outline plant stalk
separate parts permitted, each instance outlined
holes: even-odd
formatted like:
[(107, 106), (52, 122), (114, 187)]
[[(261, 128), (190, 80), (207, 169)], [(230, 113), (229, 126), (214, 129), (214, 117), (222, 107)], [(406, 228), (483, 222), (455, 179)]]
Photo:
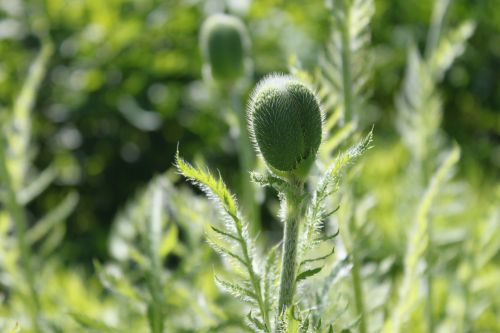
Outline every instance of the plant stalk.
[(161, 259), (159, 255), (160, 242), (162, 230), (162, 209), (163, 196), (160, 188), (155, 188), (152, 197), (152, 205), (151, 209), (152, 215), (146, 226), (147, 227), (145, 240), (146, 244), (147, 252), (150, 262), (150, 269), (147, 273), (147, 283), (151, 299), (148, 305), (148, 317), (150, 328), (152, 333), (162, 333), (164, 329), (164, 307), (163, 292), (161, 274)]
[[(368, 331), (367, 316), (364, 304), (364, 296), (361, 276), (360, 271), (360, 263), (356, 243), (352, 239), (349, 225), (346, 224), (344, 230), (341, 234), (342, 240), (345, 245), (347, 251), (352, 259), (352, 263), (351, 274), (354, 297), (355, 304), (357, 313), (360, 317), (359, 322), (359, 333), (367, 333)], [(351, 221), (352, 216), (346, 220), (347, 222)]]
[(238, 87), (236, 87), (231, 90), (231, 101), (233, 110), (237, 113), (239, 129), (238, 140), (238, 149), (241, 177), (241, 190), (243, 206), (247, 213), (250, 221), (251, 232), (252, 231), (254, 235), (260, 231), (260, 214), (259, 207), (256, 201), (255, 189), (250, 177), (250, 171), (254, 169), (255, 163), (255, 159), (252, 146), (250, 140), (245, 113), (245, 111), (241, 104), (241, 93)]
[(30, 296), (32, 300), (31, 312), (30, 314), (35, 332), (41, 332), (38, 321), (38, 317), (40, 312), (40, 307), (39, 296), (36, 289), (30, 249), (26, 236), (28, 225), (24, 210), (18, 201), (7, 166), (6, 155), (6, 149), (4, 141), (4, 137), (0, 134), (0, 179), (4, 186), (6, 194), (5, 201), (5, 205), (15, 225), (18, 250), (20, 254), (22, 266), (22, 271), (29, 288)]
[(360, 316), (359, 327), (360, 333), (367, 333), (367, 326), (366, 313), (364, 303), (363, 291), (360, 272), (359, 268), (360, 266), (359, 259), (357, 255), (356, 250), (351, 250), (351, 254), (353, 259), (353, 264), (351, 272), (352, 276), (354, 292), (356, 308), (358, 313)]
[(256, 292), (258, 304), (264, 319), (264, 323), (266, 327), (266, 332), (270, 332), (271, 327), (269, 318), (268, 314), (268, 310), (265, 306), (264, 300), (263, 300), (261, 287), (259, 279), (253, 268), (252, 261), (247, 243), (243, 240), (245, 239), (243, 228), (240, 220), (236, 218), (237, 231), (239, 238), (244, 241), (241, 241), (240, 242), (242, 250), (243, 258), (247, 264), (247, 270), (253, 287)]
[(284, 194), (284, 198), (282, 201), (282, 207), (284, 214), (284, 221), (285, 225), (283, 246), (282, 265), (280, 280), (279, 301), (278, 312), (281, 314), (292, 305), (295, 290), (297, 258), (298, 237), (298, 233), (301, 216), (300, 204), (302, 193), (302, 183), (296, 187), (294, 191), (290, 191)]
[[(342, 50), (341, 54), (342, 64), (342, 70), (344, 110), (344, 123), (347, 123), (352, 120), (353, 116), (353, 108), (352, 101), (353, 97), (352, 84), (351, 61), (350, 31), (349, 26), (349, 21), (342, 25), (341, 30)], [(350, 5), (343, 1), (343, 6), (345, 6), (346, 20), (350, 20)]]
[(428, 240), (427, 259), (426, 257), (427, 265), (427, 272), (426, 276), (427, 290), (426, 289), (427, 295), (426, 313), (427, 317), (428, 331), (430, 333), (434, 333), (434, 329), (433, 306), (434, 306), (433, 301), (433, 283), (432, 260), (432, 243), (433, 245), (432, 236), (432, 224), (428, 220), (427, 231)]

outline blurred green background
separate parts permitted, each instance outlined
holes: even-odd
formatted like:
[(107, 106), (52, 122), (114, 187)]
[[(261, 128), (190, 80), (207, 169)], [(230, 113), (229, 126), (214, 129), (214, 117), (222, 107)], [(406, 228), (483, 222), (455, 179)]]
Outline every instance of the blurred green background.
[[(289, 57), (294, 54), (305, 69), (314, 70), (330, 32), (329, 17), (322, 0), (231, 0), (106, 0), (0, 0), (0, 114), (11, 105), (45, 36), (50, 36), (55, 50), (36, 102), (33, 123), (33, 145), (38, 152), (35, 163), (41, 169), (54, 162), (60, 172), (56, 183), (29, 206), (29, 213), (36, 217), (47, 211), (71, 188), (80, 194), (79, 204), (67, 222), (67, 232), (60, 253), (63, 262), (90, 265), (91, 258), (106, 259), (108, 233), (114, 216), (132, 194), (155, 175), (172, 167), (177, 144), (187, 159), (203, 158), (212, 169), (218, 168), (231, 187), (237, 189), (239, 173), (237, 153), (228, 122), (222, 120), (229, 107), (222, 102), (224, 93), (215, 94), (202, 80), (198, 35), (203, 19), (212, 13), (224, 11), (238, 15), (246, 22), (251, 38), (255, 81), (272, 71), (287, 72)], [(468, 18), (476, 22), (476, 29), (463, 56), (458, 59), (441, 84), (439, 93), (444, 101), (444, 130), (463, 147), (460, 172), (478, 192), (493, 187), (500, 179), (500, 7), (497, 0), (454, 0), (445, 19), (451, 26)], [(396, 142), (394, 99), (403, 78), (408, 45), (413, 42), (423, 49), (434, 0), (402, 1), (377, 0), (372, 29), (374, 75), (370, 103), (366, 110), (368, 122), (375, 124), (375, 146), (382, 151)]]

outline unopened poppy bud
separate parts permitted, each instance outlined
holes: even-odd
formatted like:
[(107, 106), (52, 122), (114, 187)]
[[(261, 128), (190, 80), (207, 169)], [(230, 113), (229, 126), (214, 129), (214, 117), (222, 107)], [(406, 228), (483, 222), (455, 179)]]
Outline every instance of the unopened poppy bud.
[(254, 145), (272, 171), (278, 174), (291, 174), (302, 179), (306, 177), (314, 160), (320, 144), (322, 135), (322, 115), (319, 101), (313, 91), (301, 81), (290, 76), (280, 75), (273, 75), (262, 80), (257, 86), (252, 94), (247, 111), (248, 123)]
[(200, 44), (205, 63), (211, 75), (215, 80), (222, 81), (232, 81), (244, 75), (245, 71), (245, 64), (250, 42), (245, 26), (239, 18), (224, 14), (216, 14), (207, 18), (201, 27)]

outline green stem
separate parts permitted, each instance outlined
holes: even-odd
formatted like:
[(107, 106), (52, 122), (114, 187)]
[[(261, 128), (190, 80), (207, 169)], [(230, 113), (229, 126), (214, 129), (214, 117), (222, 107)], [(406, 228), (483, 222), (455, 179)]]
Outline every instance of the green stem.
[(150, 294), (151, 300), (148, 306), (148, 317), (150, 328), (152, 333), (162, 333), (164, 328), (164, 308), (163, 291), (161, 279), (161, 259), (159, 255), (162, 227), (162, 208), (163, 194), (161, 188), (156, 188), (153, 190), (152, 201), (152, 215), (146, 226), (147, 226), (146, 235), (146, 246), (147, 252), (150, 262), (150, 270), (147, 274), (147, 284)]
[[(360, 263), (358, 254), (356, 246), (352, 239), (349, 225), (346, 224), (344, 230), (341, 234), (342, 240), (345, 245), (347, 251), (352, 259), (352, 265), (351, 274), (353, 286), (353, 290), (356, 310), (360, 318), (359, 327), (360, 333), (366, 333), (368, 325), (367, 322), (367, 316), (364, 304), (364, 296), (361, 276), (360, 269)], [(348, 224), (351, 221), (352, 217), (347, 220)]]
[(366, 313), (364, 305), (364, 301), (362, 284), (361, 279), (359, 267), (360, 267), (359, 259), (357, 255), (356, 250), (351, 250), (351, 254), (353, 259), (353, 264), (351, 272), (352, 276), (354, 292), (356, 308), (359, 315), (360, 319), (359, 325), (360, 333), (367, 333), (367, 322)]
[(350, 121), (354, 115), (353, 114), (353, 110), (352, 101), (353, 97), (352, 84), (351, 61), (350, 31), (350, 26), (349, 22), (350, 18), (350, 6), (343, 1), (343, 5), (345, 6), (345, 21), (341, 28), (342, 52), (341, 51), (342, 65), (343, 93), (344, 107), (344, 122), (346, 123)]
[(5, 205), (15, 224), (16, 230), (17, 245), (21, 258), (23, 275), (28, 285), (31, 298), (33, 302), (33, 306), (31, 308), (31, 315), (33, 327), (36, 332), (41, 332), (38, 321), (38, 317), (40, 310), (39, 296), (35, 286), (35, 281), (29, 245), (26, 238), (26, 233), (28, 226), (24, 210), (18, 201), (12, 184), (11, 177), (8, 170), (5, 156), (6, 150), (3, 136), (0, 134), (0, 179), (4, 185), (6, 194), (5, 201)]
[(252, 146), (250, 140), (244, 108), (241, 105), (241, 94), (239, 88), (235, 88), (231, 90), (231, 100), (233, 109), (237, 114), (239, 127), (238, 142), (238, 150), (241, 175), (241, 186), (242, 202), (250, 221), (251, 230), (254, 234), (258, 232), (260, 228), (260, 215), (259, 206), (256, 201), (255, 189), (250, 177), (250, 171), (254, 170), (255, 163), (255, 159)]
[(253, 269), (253, 265), (252, 261), (247, 244), (245, 240), (243, 229), (241, 222), (238, 218), (235, 218), (237, 229), (238, 236), (240, 240), (240, 244), (242, 249), (243, 258), (246, 263), (247, 269), (251, 283), (253, 288), (256, 292), (257, 296), (257, 301), (267, 329), (266, 332), (270, 332), (271, 327), (268, 312), (268, 310), (265, 305), (262, 295), (260, 280), (257, 275)]
[(280, 280), (279, 299), (278, 308), (279, 314), (282, 314), (286, 309), (292, 305), (295, 290), (296, 276), (298, 236), (299, 225), (301, 217), (300, 208), (300, 202), (302, 195), (302, 184), (297, 184), (293, 191), (290, 191), (284, 194), (284, 198), (282, 201), (285, 215), (284, 217), (285, 221), (282, 262), (282, 266)]
[(434, 306), (433, 301), (433, 285), (432, 260), (432, 242), (433, 244), (432, 237), (432, 223), (429, 222), (427, 228), (428, 240), (427, 259), (427, 272), (426, 276), (427, 290), (426, 289), (427, 295), (426, 314), (427, 316), (428, 332), (433, 333), (434, 329), (433, 306)]

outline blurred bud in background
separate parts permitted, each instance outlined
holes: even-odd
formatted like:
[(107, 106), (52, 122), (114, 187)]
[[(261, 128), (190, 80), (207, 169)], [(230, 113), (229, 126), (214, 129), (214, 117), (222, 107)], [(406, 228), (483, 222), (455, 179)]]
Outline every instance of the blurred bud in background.
[(202, 26), (200, 36), (200, 45), (204, 62), (203, 69), (203, 75), (205, 79), (218, 81), (220, 83), (227, 83), (232, 82), (246, 75), (251, 69), (251, 62), (248, 57), (250, 46), (250, 39), (246, 28), (241, 20), (234, 16), (223, 14), (216, 14), (207, 18)]

